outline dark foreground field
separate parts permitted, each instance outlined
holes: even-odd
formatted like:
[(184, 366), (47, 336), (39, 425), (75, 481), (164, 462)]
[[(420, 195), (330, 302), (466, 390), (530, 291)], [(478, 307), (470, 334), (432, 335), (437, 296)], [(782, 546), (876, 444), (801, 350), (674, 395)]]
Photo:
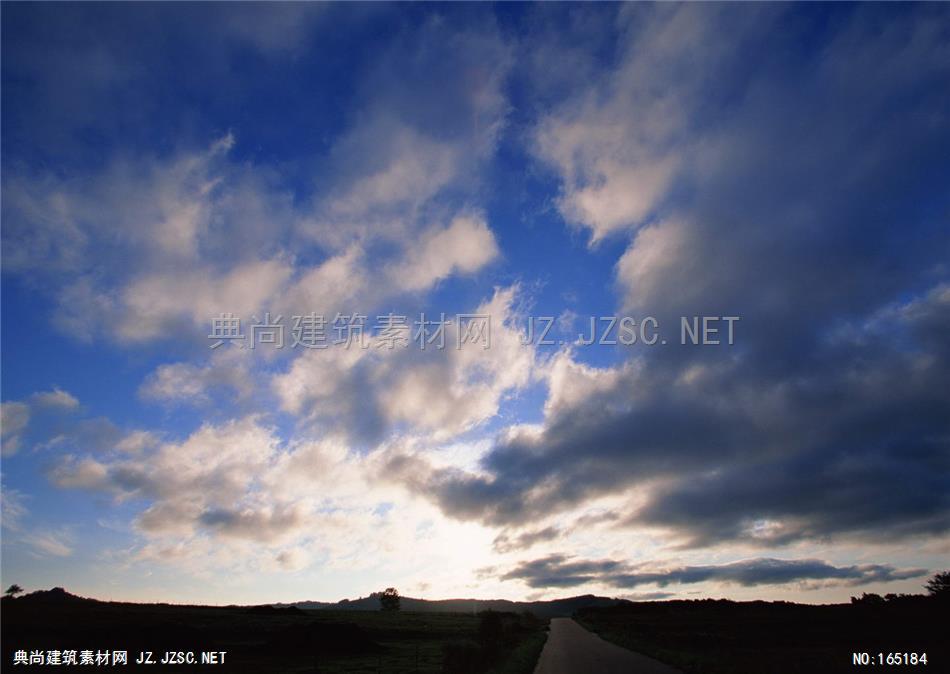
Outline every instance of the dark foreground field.
[[(574, 616), (581, 624), (607, 640), (655, 658), (691, 673), (716, 674), (807, 673), (872, 670), (891, 671), (950, 672), (950, 603), (930, 597), (917, 596), (849, 604), (816, 606), (777, 602), (736, 602), (717, 600), (624, 603), (613, 607), (581, 609)], [(903, 655), (927, 653), (927, 664), (908, 665)], [(853, 664), (853, 653), (867, 653), (870, 662), (864, 666)], [(900, 663), (887, 665), (888, 656), (900, 653)], [(885, 663), (877, 663), (882, 654)]]
[[(545, 642), (547, 621), (526, 613), (490, 611), (471, 613), (321, 609), (306, 610), (295, 607), (220, 607), (111, 603), (78, 598), (59, 590), (2, 601), (2, 671), (48, 671), (48, 666), (13, 666), (15, 651), (55, 651), (128, 651), (129, 664), (116, 668), (156, 672), (208, 672), (402, 674), (530, 674)], [(586, 628), (619, 645), (663, 661), (691, 674), (731, 674), (853, 672), (862, 670), (940, 672), (950, 671), (947, 631), (950, 603), (935, 598), (908, 596), (884, 600), (878, 597), (854, 604), (816, 606), (774, 602), (688, 601), (618, 602), (606, 607), (598, 597), (592, 606), (576, 610), (574, 618)], [(142, 652), (149, 652), (159, 662), (168, 651), (193, 655), (199, 664), (134, 665)], [(202, 654), (225, 651), (224, 664), (200, 664)], [(905, 654), (926, 654), (926, 664), (910, 665)], [(854, 654), (867, 654), (869, 665), (853, 665)], [(65, 670), (89, 671), (103, 667), (75, 665)], [(901, 663), (887, 664), (897, 653)]]
[[(134, 669), (159, 673), (186, 672), (324, 673), (382, 674), (387, 673), (529, 674), (544, 643), (546, 623), (531, 616), (508, 613), (463, 614), (365, 611), (303, 610), (297, 608), (245, 607), (213, 607), (110, 603), (57, 595), (41, 601), (27, 597), (2, 602), (2, 671), (49, 671), (49, 665), (32, 667), (13, 666), (15, 651), (127, 650), (130, 665), (107, 669)], [(225, 651), (224, 664), (136, 666), (134, 662), (146, 650), (160, 661), (167, 651), (192, 653), (199, 662), (202, 653)], [(64, 669), (86, 671), (103, 667), (76, 665)]]

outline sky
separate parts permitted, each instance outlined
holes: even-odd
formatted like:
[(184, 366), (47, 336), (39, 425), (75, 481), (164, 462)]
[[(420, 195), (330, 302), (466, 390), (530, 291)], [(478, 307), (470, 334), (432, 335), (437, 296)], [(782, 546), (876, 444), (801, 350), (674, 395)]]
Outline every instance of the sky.
[[(392, 585), (408, 596), (543, 599), (591, 593), (636, 599), (718, 597), (827, 602), (866, 592), (918, 592), (929, 575), (946, 567), (950, 541), (950, 8), (942, 4), (181, 4), (3, 3), (2, 28), (2, 582), (34, 589), (56, 586), (103, 599), (229, 604), (355, 598)], [(706, 344), (683, 338), (695, 317), (707, 317)]]

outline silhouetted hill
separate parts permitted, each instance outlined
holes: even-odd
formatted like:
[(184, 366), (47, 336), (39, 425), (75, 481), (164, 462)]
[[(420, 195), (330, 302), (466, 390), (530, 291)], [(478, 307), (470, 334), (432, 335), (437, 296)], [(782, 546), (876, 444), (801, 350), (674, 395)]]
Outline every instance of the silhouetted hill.
[(48, 590), (39, 590), (19, 597), (15, 600), (20, 602), (59, 603), (78, 603), (83, 602), (94, 603), (98, 600), (78, 596), (70, 593), (61, 587), (55, 587)]
[[(428, 600), (404, 596), (400, 598), (401, 610), (424, 613), (476, 613), (487, 610), (518, 613), (528, 611), (541, 618), (570, 616), (579, 609), (609, 607), (627, 603), (627, 601), (592, 595), (582, 595), (552, 600), (523, 602), (507, 600), (461, 599)], [(352, 599), (344, 599), (337, 602), (307, 601), (250, 606), (232, 605), (224, 608), (234, 608), (257, 614), (276, 614), (293, 615), (306, 610), (376, 611), (380, 609), (379, 600), (375, 593), (369, 596)], [(127, 602), (106, 602), (73, 594), (60, 587), (35, 591), (12, 600), (28, 604), (37, 603), (49, 604), (80, 603), (96, 604), (103, 603), (123, 605)], [(187, 608), (182, 604), (168, 604), (162, 603), (134, 604), (130, 606), (166, 606), (172, 608)]]
[[(405, 596), (400, 612), (380, 611), (376, 595), (338, 602), (299, 602), (295, 605), (215, 606), (105, 602), (75, 596), (60, 587), (15, 598), (3, 598), (0, 662), (12, 663), (15, 651), (127, 649), (131, 659), (141, 652), (225, 652), (228, 661), (214, 672), (293, 674), (308, 671), (418, 672), (422, 674), (459, 674), (486, 663), (480, 650), (485, 615), (507, 616), (515, 637), (535, 638), (544, 618), (569, 615), (610, 641), (669, 663), (690, 674), (792, 674), (854, 671), (854, 653), (874, 654), (875, 662), (898, 653), (928, 660), (928, 670), (938, 671), (950, 658), (944, 635), (948, 605), (938, 598), (915, 595), (863, 596), (848, 604), (806, 605), (787, 602), (704, 600), (633, 602), (588, 595), (536, 602), (463, 599), (430, 601)], [(200, 665), (172, 669), (142, 665), (142, 671), (210, 671)], [(521, 615), (525, 610), (537, 615), (541, 621)]]
[[(411, 672), (421, 674), (484, 674), (489, 667), (504, 666), (508, 656), (524, 658), (523, 644), (530, 646), (531, 668), (544, 640), (544, 622), (520, 615), (500, 614), (501, 632), (489, 632), (493, 640), (486, 641), (481, 616), (467, 614), (370, 611), (304, 610), (296, 607), (250, 606), (208, 606), (107, 602), (80, 598), (58, 588), (16, 598), (3, 598), (0, 632), (2, 671), (24, 654), (41, 654), (34, 665), (19, 665), (10, 671), (46, 671), (50, 653), (57, 653), (57, 665), (65, 652), (126, 652), (129, 662), (117, 669), (153, 672), (210, 672), (204, 657), (213, 655), (215, 674), (299, 674), (303, 672)], [(179, 660), (162, 665), (161, 660), (169, 653)], [(153, 657), (150, 664), (135, 662), (149, 653)]]
[[(552, 600), (527, 602), (504, 600), (461, 599), (429, 600), (407, 597), (400, 597), (400, 605), (402, 611), (444, 613), (475, 613), (487, 610), (518, 613), (528, 611), (541, 618), (562, 617), (570, 616), (578, 609), (614, 606), (624, 601), (610, 598), (591, 595), (572, 597)], [(276, 607), (294, 606), (301, 609), (314, 610), (341, 610), (372, 611), (379, 610), (380, 606), (377, 596), (371, 595), (352, 600), (345, 599), (335, 603), (304, 601), (287, 604), (275, 604)]]

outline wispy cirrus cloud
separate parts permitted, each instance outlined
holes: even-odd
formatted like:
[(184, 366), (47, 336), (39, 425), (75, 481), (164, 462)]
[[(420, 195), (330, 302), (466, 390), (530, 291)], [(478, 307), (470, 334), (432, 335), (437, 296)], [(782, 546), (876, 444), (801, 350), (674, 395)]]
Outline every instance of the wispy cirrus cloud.
[(21, 540), (32, 548), (35, 554), (40, 556), (69, 557), (73, 555), (74, 549), (73, 537), (68, 531), (36, 531), (22, 535)]

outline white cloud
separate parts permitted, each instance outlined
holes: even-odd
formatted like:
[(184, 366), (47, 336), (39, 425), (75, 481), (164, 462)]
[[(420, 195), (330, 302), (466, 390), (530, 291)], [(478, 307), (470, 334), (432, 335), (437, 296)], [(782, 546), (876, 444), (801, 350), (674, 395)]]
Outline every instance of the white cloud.
[(7, 402), (0, 405), (0, 411), (3, 429), (3, 435), (14, 434), (18, 433), (26, 427), (29, 421), (30, 413), (29, 406), (21, 402)]
[[(684, 257), (683, 253), (689, 246), (689, 231), (680, 221), (664, 221), (642, 228), (637, 234), (633, 242), (617, 263), (616, 273), (623, 295), (621, 304), (624, 310), (642, 310), (662, 296), (677, 275), (681, 277), (689, 272), (681, 267)], [(679, 285), (678, 290), (682, 295), (690, 290)]]
[(422, 350), (417, 343), (404, 348), (389, 349), (375, 336), (367, 339), (367, 348), (337, 346), (305, 353), (298, 357), (287, 371), (274, 377), (272, 384), (284, 410), (337, 428), (368, 431), (374, 439), (404, 423), (411, 431), (424, 431), (437, 439), (447, 439), (495, 416), (503, 396), (530, 383), (534, 365), (534, 347), (521, 344), (521, 335), (514, 323), (517, 287), (496, 290), (492, 298), (478, 306), (473, 313), (490, 316), (490, 349), (470, 340), (457, 349), (458, 325), (445, 326), (445, 349), (437, 349), (433, 343)]
[(304, 547), (292, 547), (280, 551), (276, 556), (275, 560), (283, 571), (299, 571), (305, 568), (311, 560), (309, 552)]
[[(84, 174), (22, 174), (5, 183), (5, 268), (38, 282), (55, 297), (57, 308), (51, 320), (64, 332), (86, 342), (100, 334), (125, 345), (186, 335), (197, 338), (216, 314), (230, 311), (247, 320), (257, 312), (290, 315), (343, 310), (367, 312), (393, 294), (424, 291), (453, 274), (472, 274), (499, 255), (491, 228), (470, 204), (479, 191), (478, 170), (493, 151), (508, 108), (502, 88), (512, 57), (493, 24), (452, 31), (433, 19), (420, 28), (426, 40), (393, 41), (393, 58), (381, 59), (361, 80), (346, 131), (332, 142), (313, 196), (294, 192), (277, 170), (233, 157), (238, 139), (230, 132), (199, 148), (178, 148), (164, 155), (116, 153), (97, 171)], [(224, 31), (232, 39), (269, 41), (295, 12), (251, 27), (245, 13)], [(410, 72), (393, 72), (395, 59), (414, 64)], [(432, 97), (431, 105), (420, 105), (420, 96)]]
[[(292, 264), (283, 257), (282, 247), (296, 220), (291, 197), (269, 169), (231, 161), (228, 153), (236, 141), (230, 132), (199, 151), (180, 151), (165, 157), (118, 155), (98, 173), (63, 177), (18, 175), (16, 182), (3, 184), (14, 208), (5, 208), (4, 267), (52, 289), (58, 303), (52, 321), (65, 332), (85, 341), (102, 333), (118, 341), (140, 341), (166, 337), (167, 331), (207, 324), (212, 313), (229, 310), (251, 312), (280, 291), (293, 272)], [(7, 261), (8, 251), (15, 248), (18, 256)], [(95, 273), (88, 272), (95, 254)]]
[(144, 398), (160, 400), (171, 400), (200, 401), (206, 399), (207, 379), (209, 368), (203, 368), (187, 363), (174, 363), (160, 366), (149, 375), (140, 388), (140, 393)]
[(3, 485), (0, 489), (0, 521), (2, 521), (2, 527), (12, 531), (18, 531), (22, 521), (27, 514), (27, 510), (24, 504), (25, 497), (20, 491)]
[[(608, 71), (560, 104), (538, 124), (534, 138), (536, 155), (556, 170), (563, 183), (558, 206), (567, 222), (590, 229), (592, 245), (613, 233), (646, 224), (662, 206), (690, 150), (686, 139), (694, 101), (701, 91), (712, 66), (725, 52), (720, 40), (711, 39), (718, 31), (716, 12), (697, 12), (687, 7), (657, 6), (627, 9), (619, 13), (622, 32), (626, 33), (618, 67)], [(702, 65), (694, 63), (701, 57)]]
[(114, 558), (122, 564), (159, 563), (200, 578), (242, 577), (247, 574), (302, 572), (318, 559), (323, 573), (356, 573), (364, 569), (385, 568), (389, 577), (419, 579), (440, 569), (452, 568), (456, 578), (469, 563), (483, 564), (491, 537), (478, 526), (449, 523), (432, 506), (378, 480), (381, 453), (360, 454), (351, 451), (340, 438), (324, 433), (320, 439), (280, 442), (275, 430), (264, 426), (253, 416), (218, 425), (206, 425), (181, 442), (168, 442), (135, 455), (117, 452), (103, 458), (67, 457), (49, 476), (59, 487), (81, 487), (103, 491), (128, 504), (145, 503), (132, 525), (136, 538), (129, 549)]
[(406, 257), (390, 269), (388, 275), (394, 284), (411, 291), (426, 290), (435, 283), (455, 273), (469, 274), (477, 271), (490, 262), (498, 255), (498, 247), (494, 237), (482, 215), (457, 215), (446, 228), (435, 228), (424, 234), (419, 244), (410, 249)]
[(54, 468), (50, 475), (51, 480), (58, 486), (66, 488), (75, 488), (96, 489), (108, 487), (108, 467), (96, 459), (89, 457), (79, 459), (72, 455), (65, 455), (60, 461), (59, 465)]
[(354, 345), (346, 348), (342, 346), (332, 348), (309, 350), (298, 357), (287, 372), (275, 376), (272, 383), (284, 410), (292, 414), (305, 416), (316, 412), (334, 415), (344, 413), (349, 403), (344, 397), (346, 385), (352, 380), (352, 371), (363, 359), (372, 357), (371, 352)]
[[(595, 368), (576, 361), (570, 352), (562, 351), (555, 356), (547, 366), (545, 371), (548, 388), (548, 396), (544, 406), (545, 415), (550, 418), (589, 399), (612, 389), (625, 377), (629, 377), (634, 366), (629, 364), (613, 367)], [(532, 428), (529, 433), (536, 435), (538, 429)]]
[(373, 278), (366, 268), (365, 255), (359, 245), (355, 244), (319, 264), (298, 270), (298, 275), (279, 296), (274, 309), (284, 314), (285, 318), (315, 313), (331, 319), (337, 312), (348, 313), (373, 303), (376, 298), (386, 293), (388, 289), (373, 283)]
[(88, 277), (78, 277), (71, 283), (58, 290), (57, 309), (51, 318), (52, 323), (64, 334), (80, 341), (89, 342), (100, 333), (108, 333), (117, 321), (117, 302), (114, 294), (96, 287), (92, 279)]
[[(46, 213), (28, 209), (9, 216), (14, 234), (22, 223), (25, 237), (39, 237), (44, 230), (36, 224), (40, 219), (54, 229), (74, 228), (96, 246), (99, 267), (94, 274), (83, 271), (89, 252), (75, 242), (68, 247), (77, 259), (58, 265), (46, 264), (52, 254), (45, 243), (25, 241), (15, 247), (37, 253), (21, 265), (11, 262), (9, 269), (46, 282), (55, 289), (57, 309), (51, 319), (64, 332), (86, 342), (101, 333), (120, 343), (138, 343), (207, 330), (212, 316), (229, 311), (247, 320), (264, 311), (289, 316), (314, 312), (332, 315), (337, 311), (367, 310), (386, 297), (405, 291), (420, 292), (453, 274), (472, 274), (499, 255), (495, 238), (481, 214), (439, 206), (426, 212), (440, 190), (457, 180), (465, 142), (437, 141), (405, 126), (405, 142), (387, 137), (392, 154), (378, 170), (363, 166), (331, 188), (312, 213), (293, 205), (293, 199), (269, 169), (232, 162), (227, 153), (236, 141), (230, 133), (202, 151), (181, 153), (162, 159), (146, 157), (117, 159), (101, 173), (81, 180), (35, 178), (29, 189), (47, 193)], [(309, 255), (321, 249), (330, 253), (321, 262), (309, 263)], [(374, 136), (379, 131), (372, 122), (360, 132)], [(339, 147), (366, 142), (344, 139)], [(446, 221), (447, 227), (428, 224)]]
[(26, 403), (12, 401), (0, 404), (0, 425), (2, 432), (3, 456), (11, 456), (17, 452), (21, 441), (20, 434), (28, 424), (30, 416), (30, 408)]
[(77, 398), (71, 394), (55, 386), (51, 391), (36, 393), (31, 396), (34, 403), (41, 406), (57, 408), (65, 410), (72, 410), (78, 408), (79, 402)]
[(447, 332), (447, 348), (430, 362), (408, 364), (405, 369), (397, 370), (391, 387), (383, 387), (381, 399), (383, 409), (390, 420), (407, 422), (413, 427), (433, 433), (436, 439), (445, 439), (474, 426), (497, 414), (502, 397), (507, 393), (525, 386), (530, 382), (534, 365), (534, 347), (521, 344), (521, 334), (514, 324), (517, 287), (496, 290), (492, 298), (477, 307), (474, 313), (491, 316), (491, 345), (486, 349), (477, 343), (469, 342), (457, 349), (454, 343), (460, 326), (454, 325)]
[(32, 547), (36, 553), (43, 556), (68, 557), (72, 555), (74, 549), (71, 535), (64, 531), (57, 532), (49, 531), (39, 531), (22, 536), (22, 541)]
[(158, 445), (159, 439), (157, 435), (151, 431), (137, 430), (129, 433), (116, 444), (116, 449), (121, 452), (132, 454), (139, 454)]
[(120, 338), (132, 341), (168, 336), (167, 332), (183, 319), (188, 326), (210, 328), (212, 317), (228, 312), (245, 317), (262, 313), (267, 307), (267, 303), (289, 278), (291, 271), (286, 264), (278, 260), (250, 262), (234, 268), (225, 274), (218, 275), (205, 271), (194, 271), (175, 274), (157, 274), (138, 279), (122, 294), (123, 312), (117, 330)]
[(4, 210), (4, 222), (2, 259), (5, 272), (30, 273), (39, 267), (47, 271), (59, 271), (76, 270), (82, 261), (88, 239), (76, 217), (70, 195), (64, 193), (62, 185), (52, 175), (31, 180), (19, 174), (12, 177), (5, 176), (3, 184)]
[(223, 391), (236, 394), (239, 399), (244, 399), (251, 394), (253, 386), (250, 371), (250, 356), (246, 350), (219, 348), (212, 352), (206, 365), (196, 365), (189, 362), (179, 362), (160, 365), (146, 377), (139, 389), (139, 393), (144, 399), (170, 403), (199, 405), (209, 402), (214, 392)]
[[(12, 455), (18, 450), (25, 430), (30, 426), (34, 429), (33, 438), (35, 450), (48, 450), (67, 446), (84, 451), (106, 451), (112, 449), (121, 438), (121, 430), (106, 417), (88, 417), (78, 414), (80, 404), (77, 397), (55, 386), (52, 390), (34, 393), (27, 398), (28, 402), (3, 402), (3, 440), (4, 456)], [(34, 416), (33, 424), (29, 423)]]
[[(109, 490), (122, 500), (133, 496), (152, 499), (154, 504), (139, 518), (139, 526), (147, 530), (162, 530), (170, 526), (191, 530), (201, 525), (202, 517), (209, 512), (247, 512), (240, 499), (253, 491), (252, 486), (278, 451), (278, 440), (270, 430), (258, 424), (255, 417), (247, 418), (220, 426), (204, 425), (182, 443), (166, 442), (153, 451), (132, 456), (126, 451), (102, 459), (66, 457), (51, 473), (51, 478), (58, 486)], [(279, 518), (273, 524), (287, 523)]]
[[(456, 177), (462, 157), (462, 148), (454, 144), (438, 140), (389, 117), (382, 115), (341, 140), (334, 152), (350, 159), (357, 157), (368, 163), (357, 177), (326, 204), (327, 211), (335, 221), (354, 222), (367, 217), (390, 216), (397, 214), (411, 215)], [(369, 145), (376, 145), (379, 152), (367, 155), (364, 151)]]

